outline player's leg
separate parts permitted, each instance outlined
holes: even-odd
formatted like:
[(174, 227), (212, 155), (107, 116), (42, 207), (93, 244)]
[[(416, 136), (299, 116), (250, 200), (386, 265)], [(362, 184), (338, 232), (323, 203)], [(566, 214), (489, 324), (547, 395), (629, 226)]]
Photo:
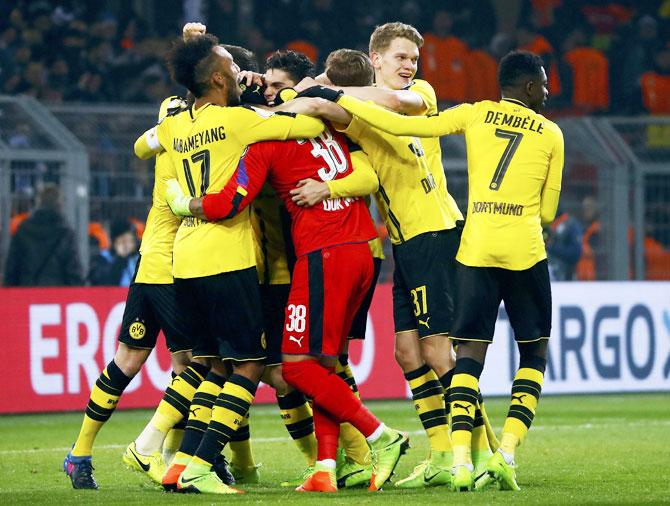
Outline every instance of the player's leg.
[(202, 307), (198, 303), (197, 295), (199, 287), (194, 279), (175, 279), (175, 287), (181, 313), (187, 317), (187, 326), (191, 339), (193, 361), (208, 365), (210, 369), (194, 393), (190, 403), (188, 415), (183, 438), (175, 456), (162, 479), (162, 484), (165, 489), (170, 491), (177, 490), (177, 483), (180, 476), (195, 453), (209, 424), (214, 403), (222, 388), (228, 372), (218, 356), (218, 344), (205, 324), (207, 315)]
[(97, 434), (113, 413), (121, 395), (132, 379), (140, 370), (155, 345), (159, 328), (144, 293), (143, 284), (133, 284), (129, 287), (119, 338), (119, 344), (113, 360), (106, 366), (92, 389), (78, 437), (73, 447), (64, 460), (64, 470), (71, 480), (74, 488), (98, 488), (92, 474), (92, 449)]
[(397, 482), (396, 486), (403, 488), (413, 488), (449, 484), (452, 455), (443, 389), (438, 378), (449, 370), (450, 351), (448, 340), (443, 334), (449, 331), (451, 310), (448, 306), (452, 303), (445, 279), (444, 254), (441, 249), (442, 236), (437, 232), (418, 235), (402, 245), (394, 246), (395, 267), (393, 294), (395, 327), (396, 333), (395, 354), (412, 392), (413, 404), (429, 440), (430, 452), (428, 458), (417, 466), (409, 476)]
[(317, 455), (317, 459), (315, 463), (313, 472), (296, 488), (297, 491), (306, 492), (326, 492), (328, 493), (337, 492), (336, 473), (336, 461), (338, 444), (338, 440), (340, 429), (340, 422), (318, 406), (314, 405), (313, 412), (316, 438), (318, 442)]
[[(179, 448), (183, 439), (184, 432), (188, 417), (188, 411), (179, 423), (177, 423), (168, 433), (163, 444), (162, 453), (165, 464), (169, 466)], [(191, 351), (171, 353), (172, 373), (173, 378), (184, 371), (192, 361), (192, 356)]]
[(518, 345), (520, 356), (518, 369), (513, 382), (510, 406), (504, 425), (499, 449), (489, 461), (488, 470), (496, 479), (501, 488), (517, 490), (514, 455), (516, 447), (523, 441), (534, 418), (542, 387), (546, 363), (548, 339), (551, 329), (551, 291), (547, 263), (545, 259), (528, 270), (516, 272), (505, 271), (505, 281), (503, 291), (503, 298)]
[[(317, 446), (314, 430), (312, 409), (304, 395), (286, 383), (282, 376), (281, 365), (282, 360), (281, 345), (284, 322), (284, 314), (290, 290), (290, 284), (261, 284), (260, 289), (263, 311), (263, 324), (265, 331), (266, 350), (267, 358), (263, 381), (275, 390), (282, 421), (296, 446), (306, 460), (307, 468), (301, 475), (308, 474), (316, 461)], [(293, 481), (282, 482), (282, 486), (288, 486), (293, 485)], [(302, 479), (293, 486), (302, 483)]]
[(246, 417), (264, 369), (265, 352), (262, 342), (263, 336), (262, 323), (258, 317), (262, 310), (255, 267), (198, 279), (198, 304), (206, 304), (207, 322), (210, 333), (217, 335), (220, 353), (223, 359), (231, 361), (233, 369), (216, 400), (209, 425), (196, 452), (179, 479), (178, 488), (199, 492), (223, 494), (240, 492), (225, 485), (212, 469), (215, 460)]
[(162, 453), (163, 446), (169, 432), (187, 416), (191, 402), (198, 388), (209, 372), (209, 365), (202, 363), (198, 363), (194, 361), (180, 374), (173, 378), (152, 418), (139, 435), (126, 449), (123, 458), (124, 463), (130, 468), (146, 474), (155, 482), (161, 484), (166, 471), (166, 466)]
[[(339, 488), (362, 486), (368, 484), (372, 473), (372, 465), (369, 447), (365, 438), (355, 427), (348, 423), (343, 423), (340, 428), (339, 439), (340, 448), (338, 449), (337, 468), (337, 482)], [(348, 347), (349, 341), (346, 341), (344, 351), (338, 358), (335, 369), (335, 373), (346, 382), (355, 396), (360, 398), (357, 385), (348, 361)], [(351, 334), (356, 334), (352, 330)]]
[[(374, 471), (370, 488), (376, 490), (388, 480), (398, 460), (408, 445), (407, 437), (395, 430), (389, 429), (370, 413), (342, 379), (334, 373), (335, 359), (340, 353), (355, 310), (359, 306), (372, 277), (372, 263), (367, 245), (347, 245), (311, 253), (299, 259), (295, 267), (291, 294), (287, 308), (287, 316), (282, 350), (284, 354), (283, 374), (287, 382), (313, 399), (313, 404), (339, 422), (349, 422), (365, 436), (372, 449)], [(314, 360), (314, 355), (329, 360), (323, 363)]]
[(226, 369), (219, 359), (212, 359), (210, 371), (195, 393), (189, 409), (189, 413), (182, 441), (174, 458), (162, 480), (163, 487), (167, 490), (172, 491), (177, 490), (177, 483), (179, 478), (195, 453), (209, 424), (214, 404), (225, 382)]
[[(196, 391), (209, 371), (209, 362), (205, 359), (191, 359), (179, 373), (175, 375), (166, 389), (163, 397), (150, 421), (136, 439), (127, 448), (123, 458), (124, 463), (130, 468), (148, 475), (150, 479), (160, 484), (166, 471), (165, 463), (161, 452), (166, 438), (171, 429), (188, 415), (190, 405)], [(145, 285), (144, 289), (156, 320), (164, 332), (168, 349), (172, 352), (174, 362), (180, 367), (181, 363), (176, 357), (181, 355), (181, 362), (185, 362), (188, 358), (193, 345), (189, 334), (193, 331), (193, 323), (184, 309), (188, 308), (178, 304), (177, 290), (174, 284)]]
[(452, 331), (452, 339), (458, 340), (456, 364), (449, 390), (451, 421), (451, 432), (454, 455), (452, 485), (455, 490), (471, 490), (474, 486), (474, 468), (472, 458), (472, 432), (474, 424), (479, 392), (479, 380), (483, 367), (487, 348), (493, 337), (498, 308), (500, 302), (499, 285), (493, 269), (470, 267), (459, 264), (457, 270), (455, 320)]
[[(337, 472), (338, 484), (339, 488), (360, 486), (368, 483), (372, 472), (369, 448), (363, 435), (350, 424), (343, 424), (340, 428), (340, 449), (338, 453)], [(375, 250), (371, 247), (373, 254), (373, 278), (370, 286), (353, 319), (345, 347), (336, 364), (336, 372), (349, 386), (354, 394), (360, 398), (356, 381), (349, 363), (348, 354), (350, 340), (364, 340), (366, 335), (368, 315), (381, 269), (382, 259), (374, 256)]]

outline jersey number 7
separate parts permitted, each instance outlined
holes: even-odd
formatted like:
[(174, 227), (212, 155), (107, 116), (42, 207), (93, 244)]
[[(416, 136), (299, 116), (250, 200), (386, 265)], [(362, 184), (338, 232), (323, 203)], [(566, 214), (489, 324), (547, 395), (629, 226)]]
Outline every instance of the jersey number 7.
[(498, 164), (492, 179), (489, 185), (489, 189), (496, 191), (498, 191), (511, 161), (523, 137), (523, 133), (500, 129), (496, 129), (495, 133), (496, 137), (508, 139), (508, 143)]

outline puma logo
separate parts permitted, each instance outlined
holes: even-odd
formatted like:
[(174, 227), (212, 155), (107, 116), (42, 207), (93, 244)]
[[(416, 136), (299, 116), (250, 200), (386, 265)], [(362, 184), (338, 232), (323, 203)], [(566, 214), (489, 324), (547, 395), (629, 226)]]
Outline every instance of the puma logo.
[(194, 407), (189, 409), (190, 414), (194, 417), (196, 416), (196, 411), (202, 408), (198, 407)]
[(526, 394), (521, 394), (517, 396), (512, 395), (512, 400), (515, 400), (522, 404), (523, 404), (523, 402), (522, 398), (528, 395)]
[(458, 403), (454, 403), (453, 406), (455, 409), (457, 408), (464, 409), (469, 415), (469, 410), (473, 407), (470, 405), (463, 405)]
[(418, 319), (419, 324), (423, 325), (427, 328), (430, 329), (429, 323), (430, 316), (429, 316), (424, 320)]
[(291, 335), (290, 337), (289, 335), (289, 341), (293, 341), (296, 342), (299, 347), (302, 347), (302, 340), (304, 339), (304, 335), (299, 338), (299, 339)]

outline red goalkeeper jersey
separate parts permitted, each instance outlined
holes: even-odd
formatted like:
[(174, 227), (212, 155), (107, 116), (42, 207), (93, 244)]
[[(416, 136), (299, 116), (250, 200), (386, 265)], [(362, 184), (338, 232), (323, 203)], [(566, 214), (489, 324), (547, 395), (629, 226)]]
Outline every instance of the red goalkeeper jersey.
[(352, 164), (346, 139), (342, 134), (326, 129), (319, 137), (306, 140), (260, 142), (250, 145), (242, 157), (234, 174), (220, 193), (206, 195), (203, 200), (203, 210), (208, 220), (217, 220), (234, 216), (247, 206), (258, 193), (267, 178), (289, 211), (292, 221), (292, 236), (297, 256), (334, 245), (369, 241), (377, 235), (365, 201), (359, 198), (332, 198), (311, 207), (301, 207), (294, 204), (289, 193), (301, 180), (310, 178), (325, 181), (343, 178), (352, 172)]

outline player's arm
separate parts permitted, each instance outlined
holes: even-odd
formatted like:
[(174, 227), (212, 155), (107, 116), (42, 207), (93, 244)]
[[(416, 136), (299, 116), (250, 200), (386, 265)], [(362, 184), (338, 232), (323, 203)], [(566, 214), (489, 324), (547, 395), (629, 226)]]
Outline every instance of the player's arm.
[(377, 128), (393, 135), (400, 135), (420, 137), (433, 137), (463, 132), (469, 121), (473, 106), (469, 104), (464, 104), (442, 111), (438, 115), (426, 116), (404, 116), (384, 109), (376, 105), (367, 103), (350, 96), (344, 95), (336, 102), (350, 113)]
[(312, 206), (329, 198), (352, 197), (366, 196), (377, 191), (379, 183), (378, 177), (371, 165), (366, 154), (359, 148), (350, 152), (352, 164), (352, 173), (343, 178), (325, 182), (312, 179), (307, 179), (299, 181), (296, 188), (289, 192), (293, 201), (299, 206)]
[(302, 91), (316, 85), (320, 84), (334, 90), (340, 90), (349, 95), (364, 101), (369, 101), (396, 112), (409, 115), (419, 115), (424, 114), (428, 111), (428, 106), (421, 95), (411, 90), (391, 90), (379, 88), (372, 86), (348, 87), (340, 87), (321, 81), (308, 77), (304, 79), (295, 87), (296, 91)]
[(164, 150), (159, 140), (158, 125), (143, 133), (140, 137), (138, 137), (134, 144), (134, 151), (136, 156), (142, 160), (146, 160), (156, 155)]
[(370, 162), (367, 155), (362, 149), (359, 148), (350, 152), (350, 156), (352, 161), (352, 174), (340, 179), (333, 180), (326, 182), (330, 194), (330, 198), (349, 197), (357, 197), (366, 196), (376, 192), (379, 186), (379, 179)]
[(417, 93), (411, 90), (390, 90), (370, 86), (366, 87), (345, 87), (341, 88), (344, 93), (364, 101), (372, 102), (378, 105), (395, 112), (412, 116), (425, 114), (427, 111), (427, 106), (422, 97)]
[(240, 116), (233, 122), (240, 127), (234, 130), (241, 144), (248, 145), (261, 141), (270, 140), (305, 139), (316, 137), (323, 131), (325, 127), (322, 121), (317, 118), (286, 112), (269, 113), (265, 111), (257, 111), (239, 106), (235, 113)]
[(345, 127), (352, 121), (352, 115), (336, 103), (320, 98), (314, 98), (300, 97), (284, 103), (279, 106), (285, 111), (308, 116), (318, 116), (333, 123)]
[(564, 161), (564, 140), (561, 131), (556, 126), (557, 134), (557, 138), (552, 151), (547, 177), (544, 184), (541, 196), (540, 212), (541, 222), (543, 225), (550, 224), (554, 219), (558, 208), (561, 186)]
[(266, 178), (269, 165), (269, 154), (270, 146), (261, 144), (249, 146), (247, 151), (241, 158), (235, 171), (222, 190), (216, 193), (208, 194), (198, 198), (193, 198), (184, 195), (176, 179), (169, 180), (165, 199), (175, 215), (182, 216), (194, 216), (204, 220), (213, 221), (232, 218), (241, 212), (250, 204), (260, 191)]

